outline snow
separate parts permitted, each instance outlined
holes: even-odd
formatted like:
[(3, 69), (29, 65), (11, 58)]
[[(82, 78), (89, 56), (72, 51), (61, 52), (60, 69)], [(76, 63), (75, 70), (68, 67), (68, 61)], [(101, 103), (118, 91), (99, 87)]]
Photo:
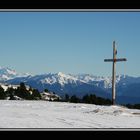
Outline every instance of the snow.
[(70, 75), (62, 73), (63, 72), (59, 72), (55, 74), (48, 73), (50, 74), (46, 74), (42, 77), (44, 78), (40, 80), (43, 84), (47, 83), (51, 85), (55, 83), (59, 83), (62, 87), (66, 85), (64, 84), (67, 84), (72, 83), (70, 84), (75, 83), (77, 83), (79, 81), (85, 82), (83, 81), (78, 79)]
[(52, 76), (50, 79), (50, 77), (42, 79), (43, 80), (39, 80), (43, 83), (47, 83), (51, 85), (57, 82), (55, 78)]
[(8, 86), (2, 85), (0, 83), (1, 86), (4, 90), (5, 92), (7, 90)]
[(42, 92), (41, 95), (43, 100), (52, 100), (52, 101), (59, 98), (60, 99), (62, 98), (57, 95), (52, 93), (53, 92), (48, 93), (50, 92)]
[(23, 73), (18, 73), (14, 70), (7, 67), (1, 67), (0, 65), (0, 81), (4, 81), (12, 79), (19, 77), (26, 77), (31, 75), (29, 73), (25, 73), (21, 74)]
[(140, 110), (130, 109), (120, 106), (103, 106), (88, 104), (79, 104), (69, 103), (59, 102), (37, 101), (18, 101), (0, 100), (0, 128), (81, 128), (79, 129), (86, 128), (102, 128), (100, 129), (107, 128), (140, 128)]
[(77, 83), (78, 79), (72, 76), (67, 74), (63, 74), (62, 72), (57, 72), (59, 73), (55, 75), (57, 75), (56, 78), (57, 76), (57, 80), (61, 85), (62, 86), (66, 85), (64, 84), (73, 83)]
[[(5, 92), (8, 88), (9, 87), (10, 88), (11, 86), (14, 90), (15, 88), (16, 90), (19, 85), (5, 85), (0, 83), (0, 85), (4, 90)], [(30, 88), (28, 86), (25, 87)]]
[(15, 78), (17, 75), (16, 71), (9, 68), (4, 68), (0, 67), (0, 80), (8, 80), (12, 78)]
[(8, 69), (7, 67), (7, 73), (9, 73), (11, 75), (16, 75), (16, 71), (14, 70)]

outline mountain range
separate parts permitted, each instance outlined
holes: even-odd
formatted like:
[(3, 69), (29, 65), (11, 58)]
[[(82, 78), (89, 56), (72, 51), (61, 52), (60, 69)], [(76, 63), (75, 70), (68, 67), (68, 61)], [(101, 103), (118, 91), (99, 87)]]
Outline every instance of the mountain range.
[[(74, 95), (74, 94), (79, 97), (83, 97), (86, 94), (94, 94), (98, 96), (111, 99), (112, 85), (112, 78), (110, 77), (95, 76), (90, 74), (65, 74), (61, 72), (57, 73), (52, 73), (35, 75), (25, 74), (18, 74), (16, 71), (9, 68), (4, 68), (0, 67), (0, 82), (4, 84), (11, 84), (16, 85), (20, 83), (20, 82), (24, 82), (25, 84), (37, 89), (40, 91), (42, 91), (47, 88), (49, 90), (54, 92), (60, 96), (64, 98), (65, 94)], [(116, 99), (117, 103), (140, 103), (140, 77), (134, 77), (126, 75), (117, 75), (116, 78), (116, 93), (117, 91)]]

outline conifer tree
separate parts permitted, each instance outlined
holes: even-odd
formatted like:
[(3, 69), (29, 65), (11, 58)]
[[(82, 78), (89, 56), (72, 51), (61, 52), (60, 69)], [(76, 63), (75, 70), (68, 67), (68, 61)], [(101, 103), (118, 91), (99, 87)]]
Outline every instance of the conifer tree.
[(65, 94), (65, 99), (64, 99), (67, 103), (70, 99), (70, 98), (68, 94)]
[(47, 88), (43, 90), (46, 92), (50, 92), (49, 91)]
[(14, 96), (15, 94), (15, 89), (12, 88), (14, 87), (8, 87), (8, 88), (5, 93), (6, 93), (7, 98), (9, 95), (10, 99), (11, 100), (15, 100)]
[(0, 99), (5, 99), (6, 97), (6, 95), (3, 88), (0, 86)]
[(38, 90), (37, 89), (33, 89), (32, 94), (33, 99), (37, 99), (35, 100), (41, 99), (41, 96)]
[(22, 81), (20, 84), (20, 85), (15, 92), (15, 93), (17, 96), (22, 98), (25, 99), (31, 100), (32, 99), (31, 96), (30, 92), (27, 90), (25, 85)]
[(73, 95), (72, 97), (71, 95), (70, 102), (75, 103), (81, 102), (80, 101), (80, 99), (75, 95)]

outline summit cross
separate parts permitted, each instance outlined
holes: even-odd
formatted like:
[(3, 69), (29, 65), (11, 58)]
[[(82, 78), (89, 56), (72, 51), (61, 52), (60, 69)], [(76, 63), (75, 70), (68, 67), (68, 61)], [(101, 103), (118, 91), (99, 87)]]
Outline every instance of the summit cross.
[(115, 84), (116, 80), (116, 62), (124, 61), (128, 61), (127, 60), (126, 58), (119, 58), (115, 57), (117, 56), (117, 51), (115, 45), (115, 41), (113, 41), (113, 59), (104, 59), (104, 62), (113, 62), (112, 71), (112, 104), (115, 105), (115, 100), (116, 92), (116, 88)]

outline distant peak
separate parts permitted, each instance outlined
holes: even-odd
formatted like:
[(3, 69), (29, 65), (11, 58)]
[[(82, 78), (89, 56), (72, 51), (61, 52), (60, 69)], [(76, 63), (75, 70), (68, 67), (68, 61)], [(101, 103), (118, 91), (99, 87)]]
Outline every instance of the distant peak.
[(65, 74), (61, 72), (58, 72), (58, 75), (61, 76), (65, 76)]

